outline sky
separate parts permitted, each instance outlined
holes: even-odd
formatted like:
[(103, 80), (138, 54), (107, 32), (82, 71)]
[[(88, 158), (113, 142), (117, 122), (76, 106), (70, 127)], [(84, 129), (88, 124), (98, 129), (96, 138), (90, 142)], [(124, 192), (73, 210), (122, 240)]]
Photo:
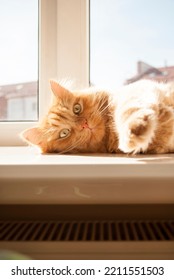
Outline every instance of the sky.
[(9, 84), (27, 82), (32, 81), (36, 81), (38, 78), (38, 0), (0, 0), (0, 85), (4, 85)]
[[(124, 83), (126, 79), (130, 78), (136, 74), (137, 63), (138, 59), (156, 67), (161, 67), (165, 65), (174, 65), (174, 0), (91, 0), (90, 7), (90, 79), (92, 83), (100, 86), (104, 85), (117, 87)], [(26, 82), (38, 79), (38, 0), (0, 0), (0, 85)]]
[(96, 85), (113, 86), (118, 87), (122, 85), (126, 79), (130, 78), (137, 74), (137, 61), (143, 61), (155, 67), (162, 67), (167, 64), (169, 66), (174, 66), (174, 1), (172, 0), (91, 0), (90, 9), (90, 77), (91, 83)]

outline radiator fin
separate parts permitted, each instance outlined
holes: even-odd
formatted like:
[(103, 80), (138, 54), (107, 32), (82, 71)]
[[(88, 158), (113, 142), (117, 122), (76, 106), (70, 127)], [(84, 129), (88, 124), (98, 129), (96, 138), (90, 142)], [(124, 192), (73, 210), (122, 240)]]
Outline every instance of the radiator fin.
[(174, 241), (174, 221), (12, 221), (0, 221), (0, 241)]

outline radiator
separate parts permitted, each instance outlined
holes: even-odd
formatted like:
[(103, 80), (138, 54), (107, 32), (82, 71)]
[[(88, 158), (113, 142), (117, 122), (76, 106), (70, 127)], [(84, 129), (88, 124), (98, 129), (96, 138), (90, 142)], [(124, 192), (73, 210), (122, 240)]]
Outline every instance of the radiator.
[(42, 221), (21, 220), (19, 221), (0, 221), (0, 248), (14, 250), (27, 255), (34, 259), (174, 259), (174, 220), (130, 220), (110, 220), (74, 221)]

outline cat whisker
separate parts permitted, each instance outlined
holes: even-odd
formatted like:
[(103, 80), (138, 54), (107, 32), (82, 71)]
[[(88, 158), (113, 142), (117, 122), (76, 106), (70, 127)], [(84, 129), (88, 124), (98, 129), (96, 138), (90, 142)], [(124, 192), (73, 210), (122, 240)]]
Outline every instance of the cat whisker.
[[(103, 101), (98, 108), (98, 111), (100, 111), (106, 102), (106, 100), (103, 100)], [(106, 104), (105, 106), (107, 106)], [(107, 104), (108, 104), (108, 103), (107, 102)], [(105, 108), (105, 107), (104, 106), (104, 108)]]
[(101, 116), (105, 111), (107, 108), (108, 110), (108, 108), (111, 104), (111, 102), (107, 104), (100, 112)]
[(75, 142), (77, 143), (73, 145), (73, 144), (69, 146), (69, 147), (64, 150), (58, 153), (60, 154), (64, 154), (74, 149), (80, 144), (82, 143), (81, 139), (78, 140), (80, 141)]

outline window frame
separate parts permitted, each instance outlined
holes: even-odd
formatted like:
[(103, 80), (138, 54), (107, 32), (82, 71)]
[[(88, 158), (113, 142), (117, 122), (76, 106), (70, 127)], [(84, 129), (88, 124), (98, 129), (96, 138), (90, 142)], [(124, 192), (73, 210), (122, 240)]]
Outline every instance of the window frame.
[[(47, 110), (49, 105), (51, 92), (50, 93), (49, 80), (50, 78), (59, 79), (59, 80), (67, 78), (75, 81), (78, 87), (85, 87), (89, 85), (89, 0), (75, 0), (71, 1), (67, 0), (39, 0), (39, 99), (39, 119), (41, 119)], [(0, 122), (0, 146), (20, 146), (26, 144), (20, 139), (19, 134), (25, 129), (38, 125), (38, 121), (23, 121), (19, 122), (13, 121), (15, 122)]]

